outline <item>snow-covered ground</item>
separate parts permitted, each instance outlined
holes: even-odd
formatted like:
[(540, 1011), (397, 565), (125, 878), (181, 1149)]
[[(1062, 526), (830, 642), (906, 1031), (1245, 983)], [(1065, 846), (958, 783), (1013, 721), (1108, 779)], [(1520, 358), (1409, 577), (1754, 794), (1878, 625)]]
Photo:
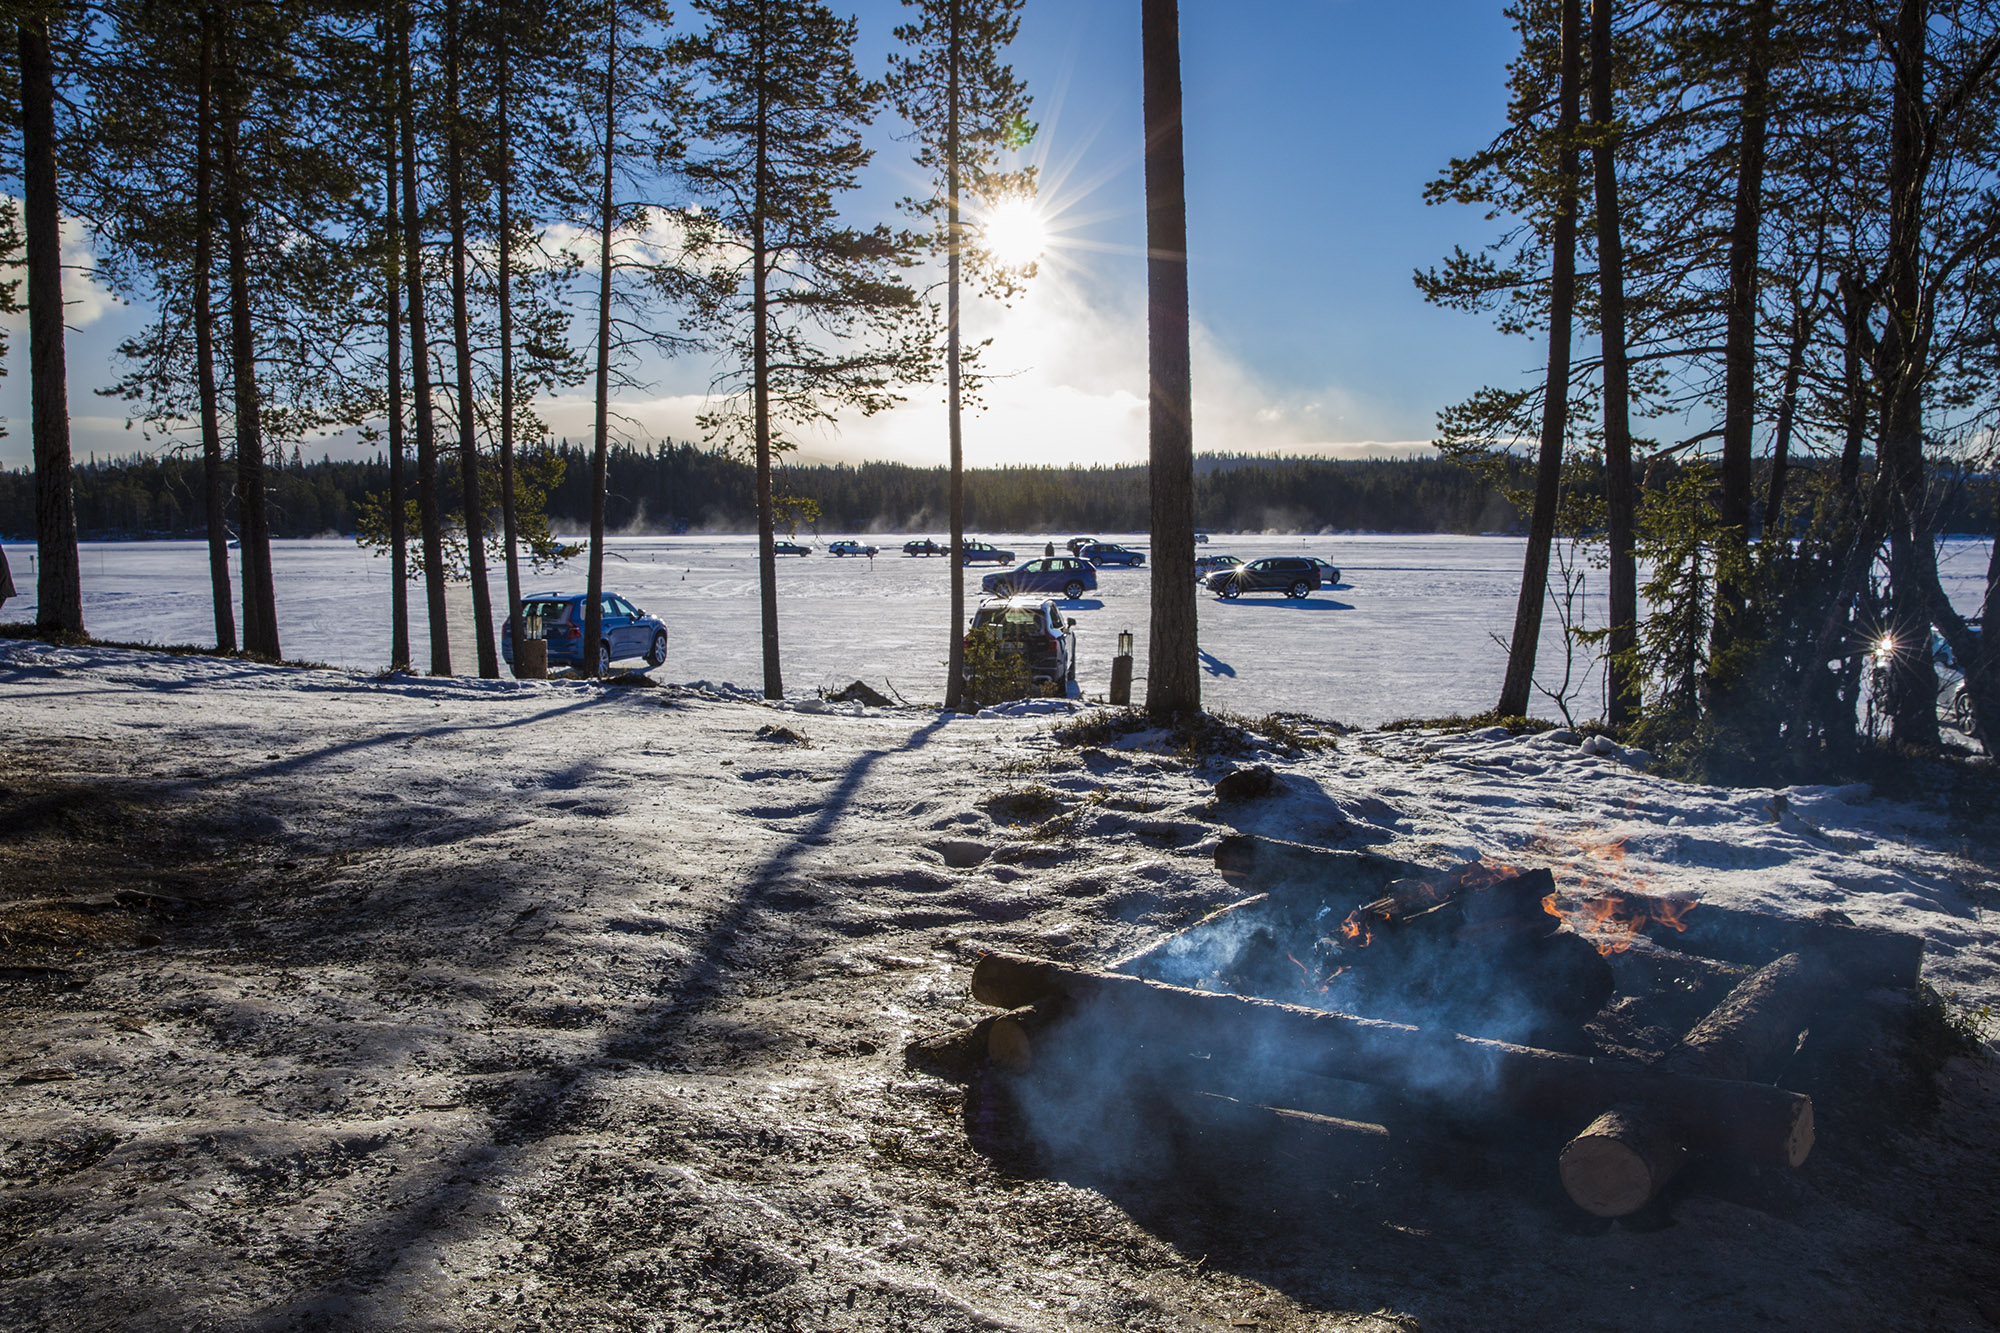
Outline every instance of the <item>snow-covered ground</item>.
[[(1376, 1162), (1309, 1179), (1269, 1176), (1249, 1205), (1078, 1185), (993, 1164), (969, 1147), (958, 1087), (903, 1067), (906, 1042), (973, 1023), (970, 958), (995, 946), (1099, 963), (1186, 925), (1237, 894), (1212, 869), (1215, 842), (1234, 829), (1337, 844), (1363, 831), (1386, 854), (1442, 865), (1480, 854), (1776, 912), (1830, 909), (1925, 936), (1927, 977), (1968, 1008), (2000, 1001), (1994, 813), (1942, 792), (1893, 801), (1856, 786), (1747, 791), (1677, 785), (1561, 738), (1362, 732), (1276, 766), (1280, 795), (1236, 805), (1212, 796), (1226, 763), (1179, 756), (1144, 733), (1083, 751), (1058, 745), (1042, 717), (956, 718), (921, 709), (775, 708), (722, 692), (404, 678), (0, 641), (0, 914), (126, 878), (135, 891), (51, 971), (0, 970), (0, 1325), (10, 1329), (1129, 1329), (1972, 1328), (2000, 1319), (1993, 1144), (2000, 1088), (1989, 1066), (1954, 1065), (1936, 1118), (1861, 1146), (1830, 1135), (1777, 1201), (1689, 1194), (1664, 1231), (1580, 1227), (1552, 1182), (1459, 1153), (1455, 1168)], [(787, 574), (867, 587), (868, 571), (816, 560)], [(1243, 610), (1310, 627), (1361, 613)], [(711, 569), (716, 606), (750, 600)], [(873, 578), (916, 578), (884, 558)]]
[[(1524, 542), (1506, 537), (1343, 535), (1312, 537), (1217, 534), (1201, 551), (1242, 556), (1314, 554), (1341, 567), (1342, 583), (1299, 602), (1264, 594), (1230, 603), (1199, 597), (1205, 697), (1211, 706), (1251, 715), (1292, 710), (1358, 725), (1484, 711), (1496, 698), (1505, 657), (1493, 636), (1511, 633)], [(780, 620), (788, 688), (809, 689), (861, 678), (915, 701), (942, 699), (949, 628), (949, 568), (944, 559), (903, 557), (900, 536), (878, 536), (884, 553), (872, 560), (814, 555), (779, 560)], [(607, 544), (607, 586), (668, 619), (674, 645), (659, 680), (762, 684), (754, 540), (743, 536), (617, 537)], [(276, 542), (273, 555), (282, 646), (288, 657), (368, 670), (387, 664), (388, 567), (345, 540)], [(87, 627), (100, 638), (159, 643), (214, 643), (204, 545), (197, 543), (87, 544), (82, 562)], [(1134, 630), (1140, 678), (1144, 678), (1151, 569), (1104, 568), (1098, 592), (1071, 606), (1082, 639), (1080, 686), (1091, 695), (1106, 691), (1116, 636)], [(1989, 542), (1954, 539), (1944, 543), (1941, 569), (1953, 601), (1970, 614), (1982, 596)], [(1580, 651), (1571, 692), (1577, 718), (1601, 716), (1601, 681)], [(474, 671), (468, 590), (459, 586), (453, 596), (454, 667)], [(1561, 629), (1552, 613), (1545, 621), (1538, 677), (1553, 691), (1565, 673)], [(7, 618), (32, 618), (31, 546), (7, 549), (25, 602), (7, 605)], [(585, 570), (577, 563), (551, 576), (526, 576), (525, 591), (582, 588)], [(1602, 572), (1588, 568), (1582, 608), (1588, 624), (1604, 617)], [(1024, 559), (1042, 554), (1048, 535), (998, 534), (993, 539)], [(415, 653), (426, 664), (424, 600), (418, 588), (410, 598)], [(1550, 699), (1536, 697), (1535, 713), (1559, 716)], [(969, 596), (977, 597), (982, 565), (968, 572)], [(1102, 534), (1143, 549), (1144, 535)]]

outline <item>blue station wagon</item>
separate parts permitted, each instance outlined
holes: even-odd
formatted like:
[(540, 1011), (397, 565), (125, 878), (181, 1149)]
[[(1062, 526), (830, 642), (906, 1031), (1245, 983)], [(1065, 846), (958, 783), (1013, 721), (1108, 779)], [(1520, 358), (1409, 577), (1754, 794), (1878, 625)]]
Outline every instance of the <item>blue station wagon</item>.
[[(652, 668), (665, 663), (669, 634), (663, 621), (615, 594), (605, 592), (602, 596), (602, 619), (597, 671), (600, 676), (609, 674), (612, 661), (641, 657)], [(523, 596), (520, 611), (524, 626), (540, 625), (542, 638), (548, 643), (548, 665), (583, 666), (586, 594), (555, 592)], [(506, 662), (514, 661), (510, 623), (501, 622), (501, 655)]]

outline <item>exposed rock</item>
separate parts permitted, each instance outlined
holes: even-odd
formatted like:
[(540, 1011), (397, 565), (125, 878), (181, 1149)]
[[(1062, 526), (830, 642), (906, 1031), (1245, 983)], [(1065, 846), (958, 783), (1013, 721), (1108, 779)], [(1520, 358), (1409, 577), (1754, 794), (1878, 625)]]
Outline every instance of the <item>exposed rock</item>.
[(874, 707), (885, 707), (892, 706), (891, 700), (862, 681), (857, 679), (841, 690), (830, 694), (828, 698), (839, 702), (858, 703)]
[(1233, 770), (1215, 784), (1215, 792), (1218, 798), (1229, 801), (1247, 800), (1270, 796), (1278, 790), (1279, 784), (1272, 768), (1264, 763)]

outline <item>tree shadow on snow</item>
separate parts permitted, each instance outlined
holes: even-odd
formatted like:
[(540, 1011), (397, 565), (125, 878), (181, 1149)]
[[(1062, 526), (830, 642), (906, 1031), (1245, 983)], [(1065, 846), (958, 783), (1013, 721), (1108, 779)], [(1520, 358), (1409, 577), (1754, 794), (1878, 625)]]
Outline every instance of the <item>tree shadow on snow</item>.
[(655, 983), (655, 1001), (601, 1032), (588, 1049), (565, 1061), (524, 1073), (489, 1113), (483, 1134), (428, 1166), (424, 1180), (400, 1187), (394, 1208), (320, 1242), (358, 1260), (342, 1277), (316, 1289), (300, 1291), (241, 1327), (273, 1330), (296, 1327), (374, 1327), (402, 1314), (393, 1297), (377, 1300), (399, 1268), (428, 1263), (430, 1242), (451, 1235), (478, 1199), (492, 1195), (509, 1173), (505, 1155), (572, 1129), (579, 1105), (625, 1062), (671, 1068), (685, 1065), (685, 1037), (710, 1014), (712, 1002), (732, 992), (736, 978), (768, 980), (774, 965), (769, 957), (733, 961), (757, 949), (760, 917), (823, 907), (823, 899), (794, 876), (801, 859), (828, 841), (878, 762), (922, 748), (945, 725), (941, 719), (918, 728), (900, 747), (871, 749), (857, 756), (825, 795), (808, 823), (790, 830), (783, 846), (743, 873), (741, 895), (702, 925), (698, 935), (686, 938), (685, 963)]

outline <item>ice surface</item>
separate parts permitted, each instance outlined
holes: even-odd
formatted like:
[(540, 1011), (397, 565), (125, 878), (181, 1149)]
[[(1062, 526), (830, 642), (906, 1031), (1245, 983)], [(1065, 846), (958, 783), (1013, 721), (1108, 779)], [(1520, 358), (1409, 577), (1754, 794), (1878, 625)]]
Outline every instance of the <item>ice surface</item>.
[[(1215, 534), (1202, 553), (1320, 555), (1341, 568), (1342, 582), (1298, 602), (1267, 593), (1230, 603), (1199, 593), (1205, 702), (1249, 715), (1290, 710), (1360, 724), (1485, 710), (1497, 697), (1505, 656), (1493, 636), (1509, 634), (1525, 545), (1519, 538), (1397, 535), (1273, 536)], [(812, 557), (779, 559), (780, 625), (787, 687), (796, 692), (863, 679), (915, 701), (942, 699), (949, 626), (949, 562), (902, 555), (899, 539), (877, 538), (885, 553), (872, 559), (827, 557), (821, 539)], [(755, 542), (750, 536), (615, 537), (607, 543), (606, 586), (667, 619), (674, 642), (659, 679), (761, 685)], [(389, 643), (387, 565), (347, 540), (274, 542), (281, 646), (288, 657), (370, 671), (387, 665)], [(213, 644), (204, 543), (87, 543), (82, 554), (86, 624), (92, 634), (113, 640)], [(1099, 591), (1067, 607), (1081, 634), (1079, 681), (1084, 694), (1103, 694), (1118, 632), (1133, 630), (1142, 691), (1152, 567), (1102, 569)], [(1950, 538), (1941, 551), (1941, 573), (1954, 603), (1969, 614), (1979, 604), (1990, 542)], [(468, 588), (453, 588), (453, 660), (460, 673), (474, 670)], [(1572, 693), (1578, 719), (1602, 713), (1602, 679), (1579, 650)], [(1538, 680), (1556, 690), (1565, 672), (1561, 630), (1552, 612), (1545, 619)], [(7, 548), (23, 600), (6, 606), (8, 619), (33, 616), (32, 545)], [(579, 561), (552, 576), (525, 575), (524, 592), (582, 589), (586, 572)], [(1048, 535), (982, 533), (1025, 560), (1042, 553)], [(419, 666), (428, 662), (422, 588), (412, 587), (412, 647)], [(1588, 624), (1602, 624), (1603, 572), (1587, 568), (1584, 607)], [(983, 566), (967, 571), (968, 605), (976, 603)], [(1105, 534), (1106, 538), (1146, 550), (1144, 534)], [(1549, 698), (1536, 696), (1534, 713), (1559, 716)]]

